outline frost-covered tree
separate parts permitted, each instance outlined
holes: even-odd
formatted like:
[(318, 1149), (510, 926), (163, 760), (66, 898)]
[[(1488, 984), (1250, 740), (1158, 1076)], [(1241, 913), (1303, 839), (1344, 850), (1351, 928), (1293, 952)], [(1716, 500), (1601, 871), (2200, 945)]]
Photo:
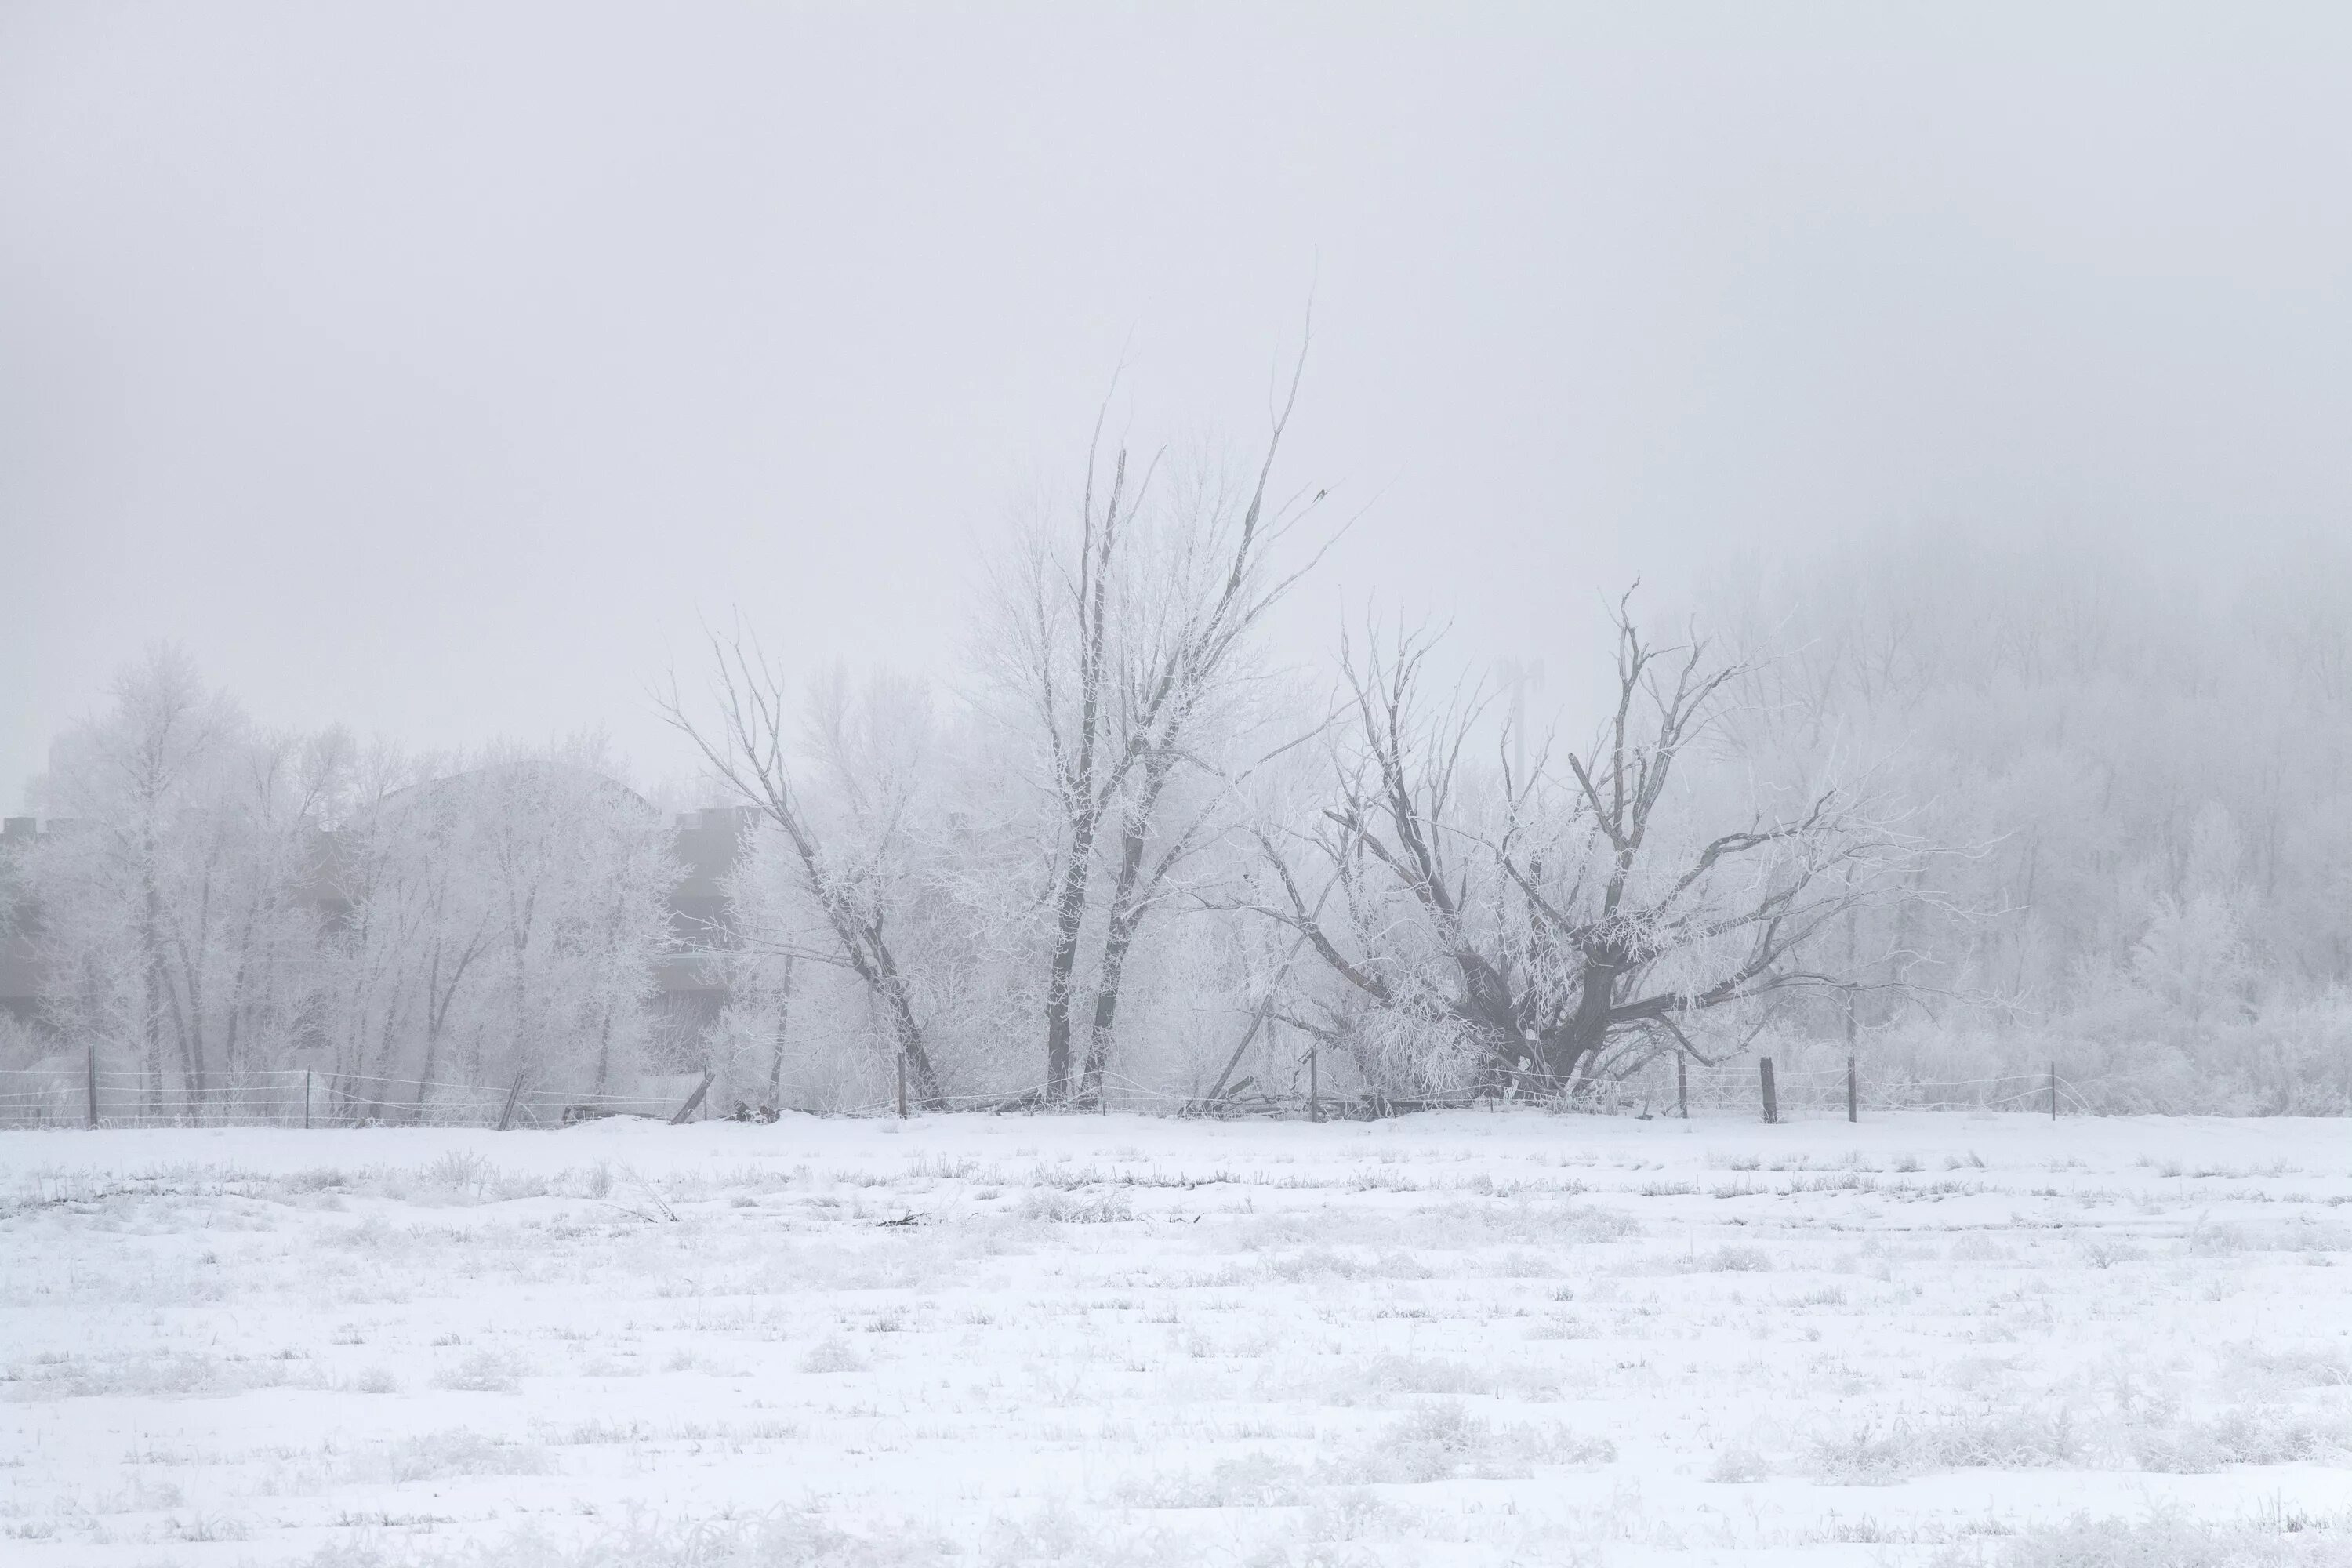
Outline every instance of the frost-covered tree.
[(1171, 465), (1164, 453), (1138, 461), (1124, 446), (1104, 456), (1098, 418), (1076, 507), (1066, 525), (1052, 511), (1024, 533), (993, 583), (986, 667), (994, 709), (1044, 798), (1034, 821), (1050, 868), (1048, 924), (1042, 957), (1045, 1094), (1055, 1099), (1097, 1094), (1113, 1052), (1129, 965), (1147, 925), (1178, 889), (1177, 869), (1217, 836), (1213, 816), (1233, 741), (1254, 727), (1249, 709), (1265, 681), (1255, 641), (1265, 619), (1313, 560), (1279, 564), (1280, 548), (1324, 494), (1291, 500), (1272, 487), (1305, 364), (1303, 353), (1274, 412), (1261, 453), (1244, 469), (1210, 458)]
[(316, 1032), (321, 989), (314, 963), (321, 915), (309, 892), (319, 864), (327, 814), (348, 749), (334, 734), (312, 739), (260, 732), (226, 697), (207, 689), (184, 654), (161, 648), (118, 677), (110, 710), (61, 736), (40, 793), (54, 819), (29, 868), (43, 921), (40, 941), (49, 1019), (71, 1037), (142, 1072), (149, 1105), (200, 1109), (222, 1074), (284, 1060)]
[(1868, 896), (1903, 849), (1851, 784), (1810, 780), (1774, 781), (1717, 767), (1709, 749), (1738, 668), (1713, 658), (1704, 642), (1660, 648), (1621, 609), (1615, 623), (1614, 707), (1581, 750), (1540, 746), (1522, 774), (1507, 729), (1490, 765), (1477, 755), (1484, 706), (1475, 694), (1433, 702), (1425, 683), (1430, 643), (1412, 634), (1371, 642), (1345, 659), (1347, 712), (1328, 795), (1307, 824), (1260, 831), (1265, 887), (1250, 906), (1299, 934), (1339, 985), (1306, 1025), (1349, 1047), (1375, 1083), (1521, 1082), (1548, 1094), (1581, 1089), (1667, 1051), (1714, 1060), (1742, 1045), (1780, 1000), (1851, 984), (1822, 933)]
[(52, 820), (19, 868), (36, 913), (45, 1019), (53, 1037), (97, 1054), (110, 1069), (137, 1068), (148, 1113), (207, 1115), (268, 1069), (322, 1069), (365, 1114), (421, 1114), (429, 1080), (519, 1074), (601, 1089), (629, 1070), (646, 1034), (653, 959), (668, 942), (668, 896), (676, 879), (662, 823), (647, 804), (613, 782), (593, 746), (542, 753), (505, 747), (461, 763), (410, 763), (383, 749), (362, 752), (334, 730), (314, 736), (267, 732), (204, 683), (185, 657), (166, 649), (122, 673), (109, 710), (59, 738), (40, 795)]
[[(2345, 1038), (2343, 993), (2352, 976), (2352, 693), (2344, 679), (2346, 626), (2352, 625), (2352, 560), (2339, 548), (2311, 548), (2250, 569), (2241, 582), (2170, 582), (2143, 563), (2055, 548), (2005, 555), (1926, 535), (1753, 565), (1709, 594), (1710, 615), (1752, 672), (1736, 745), (1766, 755), (1834, 748), (1870, 753), (1909, 831), (1958, 851), (1915, 868), (1907, 896), (1862, 912), (1860, 936), (1887, 985), (1864, 998), (1863, 1031), (1927, 1075), (1963, 1079), (2059, 1066), (2126, 1106), (2340, 1106), (2338, 1088), (2306, 1099), (2294, 1084), (2352, 1085), (2352, 1056), (2315, 1043)], [(2292, 1041), (2293, 1065), (2277, 1065), (2271, 1041)]]
[[(715, 780), (759, 814), (785, 874), (789, 897), (766, 900), (770, 924), (759, 942), (770, 953), (840, 965), (856, 977), (877, 1024), (919, 1100), (935, 1103), (943, 1090), (929, 1038), (936, 984), (908, 959), (907, 933), (935, 915), (918, 830), (931, 747), (930, 718), (918, 693), (876, 686), (854, 693), (844, 680), (821, 681), (796, 693), (792, 681), (739, 627), (731, 637), (711, 637), (712, 689), (707, 712), (688, 704), (674, 684), (663, 708), (671, 723), (694, 744)], [(803, 779), (813, 768), (822, 782), (814, 789)]]
[(332, 942), (343, 981), (346, 1069), (385, 1090), (362, 1097), (424, 1113), (428, 1085), (447, 1077), (477, 1081), (523, 1076), (546, 1083), (601, 1091), (632, 1077), (650, 1033), (653, 964), (672, 941), (668, 901), (681, 871), (668, 852), (667, 827), (653, 807), (608, 776), (610, 764), (593, 742), (539, 753), (506, 745), (472, 759), (415, 769), (425, 776), (372, 798), (337, 834), (339, 889), (346, 909)]

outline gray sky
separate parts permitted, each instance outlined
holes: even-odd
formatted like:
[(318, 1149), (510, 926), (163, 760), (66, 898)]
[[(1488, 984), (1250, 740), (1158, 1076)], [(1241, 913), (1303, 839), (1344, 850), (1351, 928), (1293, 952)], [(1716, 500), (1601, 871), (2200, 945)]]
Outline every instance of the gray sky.
[(938, 668), (955, 648), (978, 545), (1037, 478), (1066, 475), (1121, 357), (1136, 431), (1252, 435), (1311, 290), (1317, 339), (1289, 474), (1366, 511), (1284, 633), (1303, 649), (1368, 596), (1453, 618), (1469, 653), (1560, 655), (1590, 647), (1592, 594), (1641, 571), (1672, 583), (1722, 557), (1931, 522), (2010, 541), (2053, 530), (2201, 567), (2265, 541), (2352, 532), (2352, 108), (2345, 8), (1952, 8), (1903, 21), (1889, 8), (1446, 7), (963, 8), (8, 5), (0, 22), (0, 799), (13, 805), (58, 725), (100, 703), (109, 672), (154, 637), (177, 638), (260, 718), (445, 745), (604, 726), (651, 778), (681, 769), (643, 697), (708, 616), (742, 607), (788, 657)]

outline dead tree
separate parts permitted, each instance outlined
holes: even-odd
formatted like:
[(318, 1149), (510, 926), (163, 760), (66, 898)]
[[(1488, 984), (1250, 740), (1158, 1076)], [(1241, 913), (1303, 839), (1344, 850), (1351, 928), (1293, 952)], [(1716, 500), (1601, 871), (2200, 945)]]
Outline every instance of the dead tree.
[(1593, 746), (1565, 760), (1576, 788), (1585, 848), (1570, 876), (1547, 875), (1539, 854), (1520, 855), (1507, 840), (1496, 858), (1527, 903), (1535, 946), (1569, 983), (1536, 1031), (1544, 1073), (1555, 1083), (1589, 1083), (1602, 1068), (1612, 1039), (1631, 1034), (1700, 1055), (1689, 1029), (1705, 1014), (1798, 990), (1848, 988), (1851, 973), (1824, 969), (1811, 942), (1828, 924), (1855, 909), (1899, 847), (1851, 789), (1836, 784), (1789, 794), (1778, 812), (1752, 805), (1746, 820), (1701, 838), (1669, 803), (1674, 772), (1707, 736), (1739, 667), (1711, 662), (1704, 640), (1664, 650), (1644, 640), (1622, 600), (1615, 612), (1617, 704)]
[(1851, 977), (1825, 969), (1811, 940), (1843, 911), (1869, 898), (1901, 847), (1850, 787), (1822, 784), (1712, 807), (1678, 775), (1695, 763), (1738, 668), (1712, 662), (1702, 641), (1665, 650), (1645, 641), (1622, 602), (1614, 617), (1617, 701), (1591, 746), (1553, 768), (1548, 743), (1522, 774), (1507, 725), (1493, 765), (1471, 766), (1485, 707), (1475, 690), (1433, 709), (1423, 690), (1429, 640), (1406, 634), (1344, 659), (1352, 724), (1335, 763), (1332, 797), (1307, 828), (1257, 835), (1272, 889), (1251, 906), (1299, 932), (1343, 989), (1325, 1023), (1334, 1035), (1360, 1013), (1470, 1046), (1472, 1075), (1492, 1087), (1516, 1081), (1547, 1092), (1579, 1091), (1666, 1050), (1712, 1061), (1747, 1043), (1777, 997), (1804, 989), (1844, 987)]
[(914, 1095), (928, 1105), (939, 1101), (940, 1091), (910, 983), (892, 945), (893, 911), (879, 866), (887, 850), (845, 858), (831, 852), (805, 807), (787, 759), (792, 704), (781, 673), (738, 628), (729, 637), (710, 634), (716, 718), (700, 721), (688, 711), (675, 687), (658, 704), (667, 720), (692, 742), (716, 776), (782, 834), (790, 846), (802, 892), (815, 905), (838, 944), (842, 962), (861, 980), (907, 1073)]

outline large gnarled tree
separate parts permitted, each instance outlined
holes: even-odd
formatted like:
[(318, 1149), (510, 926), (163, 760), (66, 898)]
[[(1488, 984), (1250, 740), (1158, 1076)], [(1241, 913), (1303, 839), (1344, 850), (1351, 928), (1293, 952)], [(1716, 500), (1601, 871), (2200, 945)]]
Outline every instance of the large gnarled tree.
[(1412, 635), (1380, 639), (1345, 659), (1349, 717), (1335, 758), (1334, 791), (1307, 827), (1258, 831), (1268, 886), (1252, 907), (1299, 932), (1338, 984), (1315, 1016), (1296, 1021), (1385, 1059), (1367, 1063), (1373, 1075), (1519, 1084), (1549, 1094), (1580, 1090), (1669, 1050), (1712, 1061), (1744, 1044), (1779, 1000), (1799, 992), (1846, 986), (1815, 937), (1878, 887), (1903, 848), (1851, 786), (1813, 781), (1780, 789), (1722, 766), (1693, 778), (1738, 670), (1710, 659), (1703, 641), (1664, 649), (1646, 640), (1622, 603), (1614, 619), (1616, 701), (1591, 746), (1553, 758), (1549, 743), (1519, 773), (1507, 726), (1492, 765), (1475, 766), (1472, 742), (1488, 731), (1475, 693), (1432, 703), (1424, 683), (1431, 644)]

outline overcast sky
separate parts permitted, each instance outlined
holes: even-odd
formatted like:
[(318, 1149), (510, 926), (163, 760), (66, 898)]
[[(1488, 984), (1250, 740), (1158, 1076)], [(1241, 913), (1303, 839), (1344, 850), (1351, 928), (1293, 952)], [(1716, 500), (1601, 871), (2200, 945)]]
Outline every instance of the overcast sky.
[(1016, 498), (1076, 464), (1094, 407), (1124, 358), (1123, 422), (1141, 438), (1215, 431), (1251, 440), (1312, 295), (1315, 341), (1289, 474), (1363, 514), (1283, 633), (1303, 649), (1369, 598), (1452, 619), (1472, 655), (1560, 657), (1590, 647), (1592, 595), (1633, 574), (1683, 581), (1728, 552), (1812, 548), (1925, 522), (2010, 542), (2053, 531), (2200, 567), (2268, 541), (2352, 532), (2352, 99), (2347, 7), (2159, 9), (1948, 6), (1906, 24), (1889, 7), (1450, 7), (931, 8), (5, 5), (0, 22), (0, 800), (14, 806), (59, 725), (101, 704), (109, 672), (153, 638), (176, 638), (267, 722), (349, 725), (429, 747), (604, 727), (649, 780), (680, 771), (644, 694), (691, 647), (697, 618), (740, 607), (788, 657), (938, 668), (954, 653), (977, 553)]

